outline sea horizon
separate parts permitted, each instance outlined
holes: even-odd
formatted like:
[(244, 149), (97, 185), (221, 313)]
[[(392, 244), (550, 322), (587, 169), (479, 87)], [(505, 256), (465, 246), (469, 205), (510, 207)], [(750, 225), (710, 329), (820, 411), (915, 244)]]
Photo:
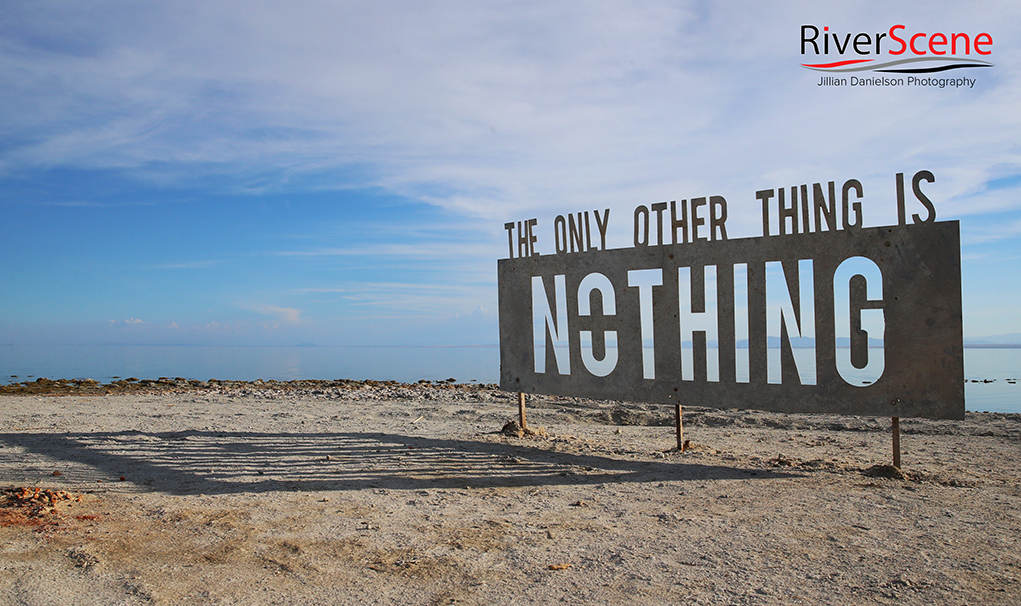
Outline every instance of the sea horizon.
[[(192, 380), (359, 380), (390, 380), (406, 383), (455, 380), (460, 383), (499, 383), (499, 344), (394, 345), (390, 344), (323, 345), (303, 343), (294, 345), (196, 345), (176, 344), (154, 345), (115, 344), (89, 345), (34, 345), (0, 344), (0, 384), (6, 385), (44, 378), (55, 380), (91, 379), (104, 383), (126, 378), (151, 379), (180, 377)], [(1021, 346), (1010, 344), (965, 344), (965, 398), (967, 411), (1021, 413), (1021, 386), (1017, 382), (1021, 372)], [(795, 348), (796, 355), (807, 349)]]

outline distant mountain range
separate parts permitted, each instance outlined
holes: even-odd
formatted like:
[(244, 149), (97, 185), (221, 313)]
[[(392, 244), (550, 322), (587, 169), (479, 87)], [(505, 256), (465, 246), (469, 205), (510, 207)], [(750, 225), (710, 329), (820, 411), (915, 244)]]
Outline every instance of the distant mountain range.
[[(977, 338), (964, 338), (964, 347), (979, 348), (1021, 348), (1021, 333), (1011, 333), (1009, 334)], [(814, 339), (802, 338), (795, 338), (790, 340), (793, 348), (810, 348), (814, 346)], [(780, 347), (781, 341), (779, 337), (767, 337), (767, 347), (771, 349)], [(850, 340), (846, 338), (839, 338), (836, 342), (837, 347), (846, 348), (850, 346)], [(869, 338), (869, 347), (883, 347), (883, 340)], [(748, 348), (748, 339), (743, 339), (737, 342), (737, 348)], [(692, 345), (691, 341), (685, 341), (681, 346), (689, 349)], [(718, 343), (710, 340), (709, 347), (714, 348), (718, 347)]]
[[(815, 340), (809, 338), (799, 337), (790, 339), (792, 348), (810, 348), (815, 346)], [(780, 347), (781, 343), (781, 338), (771, 336), (767, 338), (767, 348), (771, 349)], [(839, 338), (836, 343), (837, 347), (846, 348), (850, 346), (850, 340), (846, 338)], [(882, 340), (869, 338), (869, 347), (880, 347), (884, 344)], [(737, 348), (748, 348), (748, 339), (742, 339), (737, 342)], [(713, 348), (718, 348), (718, 343), (716, 340), (708, 341), (708, 347)], [(692, 342), (690, 341), (684, 341), (681, 348), (692, 348)]]
[(1010, 334), (982, 337), (965, 337), (964, 342), (966, 347), (1021, 347), (1021, 333), (1008, 333)]

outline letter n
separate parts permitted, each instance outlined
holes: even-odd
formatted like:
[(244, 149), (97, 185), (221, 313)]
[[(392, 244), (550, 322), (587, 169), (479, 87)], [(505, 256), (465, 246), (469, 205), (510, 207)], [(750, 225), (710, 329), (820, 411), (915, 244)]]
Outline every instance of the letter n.
[(532, 276), (532, 304), (534, 351), (534, 368), (536, 373), (546, 373), (546, 335), (548, 330), (551, 337), (558, 372), (562, 375), (570, 375), (570, 359), (567, 312), (566, 281), (565, 275), (555, 275), (554, 280), (554, 292), (556, 307), (556, 320), (554, 320), (542, 276)]
[[(802, 385), (816, 385), (815, 310), (813, 264), (811, 259), (798, 260), (799, 303), (800, 313), (796, 315), (782, 262), (766, 262), (767, 370), (767, 383), (782, 384), (781, 366), (783, 342), (783, 332), (787, 334), (787, 345), (792, 348), (792, 355)], [(793, 354), (794, 344), (799, 344), (809, 350), (801, 361)], [(770, 336), (776, 336), (780, 341), (777, 348), (769, 348), (768, 341)]]

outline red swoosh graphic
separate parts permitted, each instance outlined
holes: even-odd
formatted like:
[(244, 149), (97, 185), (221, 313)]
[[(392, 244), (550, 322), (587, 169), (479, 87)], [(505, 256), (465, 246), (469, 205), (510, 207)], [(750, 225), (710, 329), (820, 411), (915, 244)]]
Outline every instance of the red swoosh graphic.
[(863, 63), (872, 61), (872, 59), (865, 59), (861, 60), (850, 60), (832, 63), (824, 64), (801, 64), (805, 67), (816, 68), (826, 68), (839, 67), (852, 64)]

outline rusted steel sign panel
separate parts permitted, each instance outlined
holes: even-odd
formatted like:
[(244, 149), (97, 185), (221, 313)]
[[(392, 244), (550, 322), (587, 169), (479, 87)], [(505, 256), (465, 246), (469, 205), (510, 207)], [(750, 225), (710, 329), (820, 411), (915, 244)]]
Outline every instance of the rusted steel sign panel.
[(713, 407), (905, 417), (964, 418), (964, 395), (959, 222), (930, 222), (906, 225), (675, 244), (502, 259), (498, 263), (502, 390)]

